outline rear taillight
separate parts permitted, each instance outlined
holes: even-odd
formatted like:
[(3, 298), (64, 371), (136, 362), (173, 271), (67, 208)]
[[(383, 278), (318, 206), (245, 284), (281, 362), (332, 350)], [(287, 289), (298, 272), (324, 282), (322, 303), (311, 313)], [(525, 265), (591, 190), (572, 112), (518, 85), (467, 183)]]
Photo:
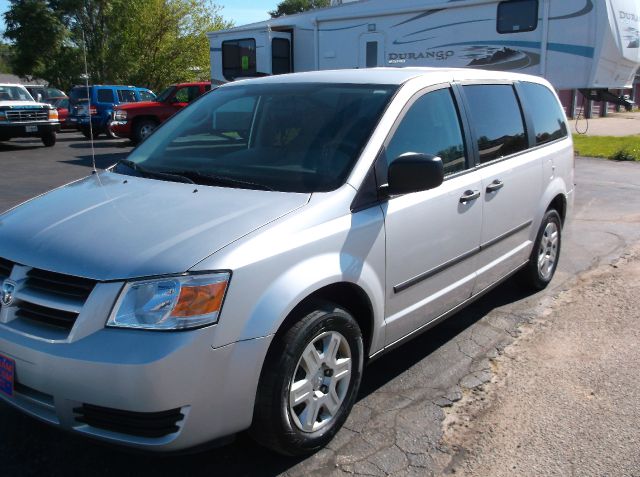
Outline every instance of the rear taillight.
[(90, 106), (90, 115), (95, 115), (99, 112), (97, 112), (97, 109), (94, 105)]

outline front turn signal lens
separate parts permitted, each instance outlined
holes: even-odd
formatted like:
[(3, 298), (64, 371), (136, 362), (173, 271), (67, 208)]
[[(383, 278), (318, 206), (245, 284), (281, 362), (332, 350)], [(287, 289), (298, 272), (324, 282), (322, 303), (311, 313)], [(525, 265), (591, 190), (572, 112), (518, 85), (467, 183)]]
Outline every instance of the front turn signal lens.
[(222, 300), (227, 286), (227, 282), (219, 282), (219, 283), (196, 286), (182, 286), (178, 301), (171, 314), (174, 317), (188, 317), (200, 315), (207, 315), (213, 313), (219, 312), (222, 304)]
[(59, 117), (57, 109), (50, 109), (48, 115), (48, 119), (51, 120), (58, 120), (58, 116)]

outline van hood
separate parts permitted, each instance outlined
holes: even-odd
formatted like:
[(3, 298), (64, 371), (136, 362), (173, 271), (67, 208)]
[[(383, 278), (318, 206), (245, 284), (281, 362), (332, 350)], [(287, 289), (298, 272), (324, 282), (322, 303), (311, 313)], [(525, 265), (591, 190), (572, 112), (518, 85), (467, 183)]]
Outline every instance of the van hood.
[(54, 190), (19, 206), (0, 216), (0, 257), (25, 265), (65, 274), (100, 280), (115, 280), (185, 272), (202, 260), (234, 241), (306, 204), (311, 194), (287, 193), (215, 187), (169, 182), (117, 174), (112, 172), (102, 172)]

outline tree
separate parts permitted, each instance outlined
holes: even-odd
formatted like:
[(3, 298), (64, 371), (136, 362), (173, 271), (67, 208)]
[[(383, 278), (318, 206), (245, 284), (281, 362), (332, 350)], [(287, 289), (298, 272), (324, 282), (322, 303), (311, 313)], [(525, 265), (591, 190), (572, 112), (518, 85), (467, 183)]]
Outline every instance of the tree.
[(37, 76), (63, 88), (69, 88), (72, 84), (80, 82), (84, 69), (85, 47), (90, 83), (136, 84), (157, 89), (173, 82), (209, 78), (209, 42), (204, 33), (233, 25), (224, 20), (217, 5), (209, 0), (12, 0), (5, 17), (7, 28), (4, 35), (14, 43), (13, 67), (17, 74)]
[(68, 59), (61, 51), (66, 41), (67, 33), (64, 26), (54, 12), (50, 9), (46, 0), (11, 0), (11, 6), (5, 14), (5, 20), (6, 26), (5, 37), (13, 41), (11, 61), (11, 66), (14, 73), (21, 76), (29, 76), (49, 78), (59, 80), (61, 72), (71, 66), (60, 62)]
[(128, 78), (131, 83), (146, 86), (156, 90), (171, 83), (206, 79), (210, 79), (210, 45), (205, 33), (216, 30), (230, 28), (234, 23), (225, 20), (220, 13), (221, 7), (209, 1), (193, 0), (146, 0), (136, 6), (136, 11), (132, 13), (137, 20), (127, 32), (123, 39), (128, 58)]
[(312, 9), (328, 7), (330, 4), (330, 0), (282, 0), (274, 11), (270, 11), (269, 14), (274, 18), (286, 15), (290, 15), (304, 12)]
[(12, 73), (12, 69), (10, 65), (12, 52), (11, 46), (0, 42), (0, 73)]

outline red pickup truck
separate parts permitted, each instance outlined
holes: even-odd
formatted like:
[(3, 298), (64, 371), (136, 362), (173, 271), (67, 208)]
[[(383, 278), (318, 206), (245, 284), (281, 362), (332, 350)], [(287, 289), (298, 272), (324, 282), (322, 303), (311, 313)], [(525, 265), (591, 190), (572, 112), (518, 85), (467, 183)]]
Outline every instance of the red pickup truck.
[(194, 100), (211, 89), (211, 82), (195, 82), (191, 83), (183, 83), (170, 86), (157, 96), (154, 101), (121, 104), (114, 108), (113, 117), (109, 125), (110, 131), (116, 136), (130, 139), (135, 143), (142, 142), (160, 124)]

